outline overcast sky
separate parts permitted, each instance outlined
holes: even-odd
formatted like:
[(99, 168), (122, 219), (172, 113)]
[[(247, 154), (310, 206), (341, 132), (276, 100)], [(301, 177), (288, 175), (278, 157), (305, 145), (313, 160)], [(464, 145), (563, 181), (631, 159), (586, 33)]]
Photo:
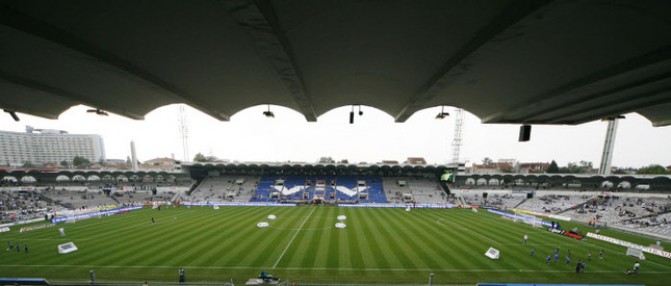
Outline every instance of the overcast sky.
[[(283, 107), (271, 106), (276, 118), (266, 118), (261, 114), (268, 106), (255, 106), (242, 111), (232, 116), (230, 122), (218, 121), (190, 107), (186, 107), (189, 159), (199, 152), (234, 161), (287, 161), (316, 162), (321, 156), (329, 156), (336, 160), (347, 159), (351, 162), (367, 162), (372, 163), (388, 160), (404, 161), (408, 157), (425, 157), (430, 164), (451, 162), (455, 120), (452, 106), (445, 108), (452, 115), (443, 120), (435, 120), (439, 107), (426, 109), (415, 114), (404, 123), (395, 123), (390, 115), (371, 107), (363, 107), (363, 116), (356, 116), (354, 124), (348, 124), (350, 106), (334, 109), (318, 118), (317, 123), (308, 123), (300, 113)], [(549, 162), (554, 159), (560, 166), (583, 160), (590, 161), (598, 168), (601, 157), (607, 122), (597, 121), (576, 126), (533, 125), (530, 142), (517, 142), (519, 125), (481, 124), (477, 117), (465, 110), (461, 161), (481, 163), (484, 157), (495, 159), (514, 159), (524, 162)], [(108, 159), (124, 159), (130, 155), (130, 141), (134, 140), (140, 161), (161, 157), (184, 158), (179, 130), (178, 105), (168, 105), (155, 110), (139, 121), (111, 114), (106, 117), (85, 112), (89, 107), (76, 106), (61, 114), (58, 120), (50, 120), (18, 113), (22, 121), (14, 122), (8, 114), (0, 120), (2, 130), (24, 132), (26, 124), (36, 128), (65, 130), (72, 134), (102, 134)], [(625, 120), (620, 120), (614, 151), (613, 166), (624, 167), (640, 167), (652, 164), (671, 165), (671, 127), (653, 127), (648, 120), (637, 114), (627, 114)]]

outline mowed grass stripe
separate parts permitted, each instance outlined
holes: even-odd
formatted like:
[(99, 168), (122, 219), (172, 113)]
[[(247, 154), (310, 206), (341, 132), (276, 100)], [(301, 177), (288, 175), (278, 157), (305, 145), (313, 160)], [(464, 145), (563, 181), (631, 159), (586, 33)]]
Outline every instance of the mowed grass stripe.
[[(475, 213), (471, 211), (463, 211), (459, 210), (454, 212), (458, 219), (454, 221), (459, 225), (483, 237), (485, 241), (492, 242), (492, 238), (496, 240), (496, 243), (492, 243), (492, 246), (502, 251), (502, 258), (498, 261), (496, 265), (507, 269), (527, 269), (540, 266), (537, 264), (533, 264), (527, 259), (522, 259), (520, 251), (513, 251), (514, 247), (507, 244), (521, 243), (521, 239), (524, 233), (528, 233), (527, 229), (520, 229), (520, 226), (513, 223), (501, 222), (498, 224), (493, 224), (484, 219), (489, 214), (483, 213)], [(470, 226), (459, 222), (466, 221), (478, 221), (478, 227)], [(525, 250), (524, 256), (529, 255)], [(472, 228), (477, 228), (477, 231)]]
[[(582, 259), (582, 255), (578, 256), (575, 253), (583, 253), (584, 249), (580, 245), (585, 243), (585, 241), (577, 241), (564, 237), (549, 233), (543, 228), (534, 229), (530, 226), (522, 223), (516, 223), (501, 219), (498, 224), (488, 225), (493, 229), (501, 228), (497, 226), (509, 227), (513, 229), (521, 229), (516, 231), (517, 239), (512, 239), (521, 245), (521, 233), (528, 231), (537, 239), (543, 239), (543, 243), (544, 247), (537, 249), (537, 254), (533, 259), (529, 259), (529, 248), (525, 251), (521, 251), (504, 247), (504, 253), (508, 253), (507, 256), (515, 256), (515, 261), (522, 261), (517, 265), (512, 265), (509, 262), (502, 265), (512, 267), (517, 266), (518, 269), (542, 269), (561, 269), (568, 270), (576, 264), (578, 259)], [(552, 254), (552, 250), (559, 246), (562, 257), (558, 263), (552, 262), (551, 266), (545, 265), (545, 255)], [(564, 264), (564, 258), (566, 254), (566, 248), (573, 248), (574, 259), (570, 265)], [(607, 264), (593, 263), (587, 262), (592, 265), (590, 268), (596, 271), (602, 268), (608, 268)], [(486, 220), (493, 215), (485, 214), (481, 215), (473, 214), (473, 215)], [(505, 230), (500, 230), (497, 233), (507, 234)], [(465, 215), (468, 213), (463, 213), (460, 215)], [(621, 267), (626, 268), (625, 264)], [(509, 230), (508, 236), (511, 235)]]
[(448, 252), (447, 257), (453, 260), (451, 264), (456, 269), (484, 269), (488, 268), (482, 260), (476, 258), (485, 252), (487, 248), (485, 243), (478, 238), (471, 235), (465, 230), (458, 228), (453, 225), (448, 225), (437, 222), (437, 218), (448, 220), (453, 220), (452, 214), (450, 214), (450, 210), (443, 210), (439, 213), (438, 210), (412, 210), (418, 214), (414, 215), (424, 216), (427, 219), (419, 220), (416, 224), (423, 226), (422, 228), (430, 232), (437, 231), (442, 232), (445, 236), (444, 242)]
[(219, 232), (204, 241), (205, 249), (200, 256), (194, 257), (189, 263), (189, 265), (199, 266), (216, 265), (226, 265), (226, 257), (231, 256), (233, 252), (237, 249), (241, 240), (248, 239), (254, 235), (259, 229), (256, 225), (260, 220), (261, 217), (267, 217), (265, 209), (261, 208), (257, 211), (251, 212), (246, 212), (244, 208), (237, 209), (237, 213), (221, 213), (217, 214), (215, 224), (213, 227), (217, 227)]
[[(257, 265), (268, 269), (272, 267), (283, 250), (285, 245), (288, 243), (295, 232), (294, 231), (282, 229), (276, 230), (271, 227), (269, 228), (259, 229), (250, 236), (248, 240), (242, 242), (239, 246), (247, 250), (247, 253), (242, 253), (242, 258), (238, 261), (238, 265), (244, 266), (253, 265)], [(302, 221), (295, 222), (289, 217), (286, 226), (294, 227), (298, 227)]]
[[(300, 245), (303, 249), (299, 250), (300, 254), (291, 260), (300, 262), (300, 267), (304, 268), (323, 269), (326, 267), (326, 259), (328, 258), (327, 249), (330, 243), (330, 232), (339, 231), (335, 227), (336, 216), (333, 216), (333, 208), (318, 207), (310, 219), (310, 227), (306, 226), (307, 230), (303, 230), (304, 235), (302, 241), (309, 241), (310, 246)], [(332, 279), (333, 271), (329, 270), (314, 270), (310, 272), (314, 275), (319, 274), (320, 279)]]
[[(377, 268), (392, 268), (390, 264), (398, 259), (393, 253), (393, 251), (388, 242), (387, 237), (383, 236), (379, 229), (386, 226), (378, 224), (374, 218), (373, 212), (377, 209), (371, 209), (361, 217), (361, 223), (364, 235), (363, 238), (366, 242), (365, 247), (369, 248), (373, 253), (373, 258), (376, 262)], [(364, 267), (368, 268), (371, 267), (367, 265)], [(358, 219), (355, 223), (359, 223)]]
[[(633, 264), (635, 258), (624, 256), (625, 248), (590, 239), (579, 241), (550, 233), (545, 229), (505, 220), (482, 211), (413, 209), (408, 213), (400, 209), (377, 209), (316, 207), (313, 215), (296, 237), (296, 241), (306, 232), (314, 233), (309, 241), (318, 246), (313, 264), (294, 267), (281, 267), (271, 272), (298, 282), (341, 283), (425, 283), (429, 272), (436, 272), (435, 283), (473, 283), (480, 281), (535, 283), (629, 283), (665, 286), (671, 277), (670, 260), (650, 255), (642, 264), (642, 274), (627, 277), (622, 272)], [(277, 259), (286, 244), (279, 246), (278, 241), (288, 242), (296, 232), (310, 207), (265, 208), (261, 207), (225, 207), (217, 211), (207, 208), (167, 208), (159, 212), (147, 209), (116, 216), (79, 221), (75, 224), (58, 224), (66, 227), (66, 239), (60, 238), (56, 227), (25, 233), (5, 233), (3, 237), (31, 245), (30, 254), (9, 252), (0, 256), (0, 276), (35, 276), (58, 280), (76, 280), (84, 283), (89, 269), (95, 269), (100, 280), (155, 281), (176, 281), (177, 260), (191, 259), (186, 267), (188, 281), (227, 281), (230, 277), (240, 284), (264, 270)], [(381, 240), (387, 240), (388, 248), (397, 248), (394, 256), (404, 267), (369, 267), (389, 258), (374, 247)], [(166, 256), (159, 260), (154, 249), (131, 246), (150, 244), (141, 233), (156, 233), (158, 243), (167, 247)], [(594, 258), (584, 274), (576, 275), (573, 270), (578, 256), (584, 257), (588, 249), (593, 249)], [(230, 254), (236, 251), (247, 256), (268, 244), (274, 245), (268, 251), (243, 265)], [(71, 239), (80, 247), (80, 251), (65, 255), (57, 254), (55, 245)], [(544, 256), (558, 245), (561, 249), (562, 260), (549, 266), (544, 264)], [(614, 232), (601, 231), (607, 235), (645, 245), (652, 243), (650, 239), (636, 238)], [(502, 259), (495, 261), (485, 257), (484, 252), (490, 245), (502, 250)], [(278, 221), (269, 221), (272, 227), (260, 230), (255, 224), (271, 213), (278, 215)], [(100, 254), (107, 251), (129, 257), (101, 264)], [(347, 228), (336, 230), (333, 226), (339, 213), (347, 215)], [(575, 257), (572, 265), (564, 264), (563, 259), (569, 247)], [(150, 217), (156, 216), (162, 232), (152, 228)], [(530, 245), (522, 246), (522, 236), (525, 232), (530, 234)], [(606, 248), (606, 259), (598, 260), (598, 248)], [(529, 252), (531, 246), (537, 247), (536, 257), (530, 257)], [(187, 245), (184, 253), (172, 252), (182, 245)], [(165, 223), (173, 216), (177, 216), (177, 223)], [(572, 227), (572, 223), (562, 223), (565, 229)], [(46, 262), (63, 265), (43, 266)], [(274, 238), (261, 240), (260, 235)], [(492, 239), (498, 241), (500, 245), (493, 245)], [(264, 246), (254, 245), (253, 239)], [(80, 266), (71, 266), (75, 260)], [(291, 255), (293, 247), (285, 254)]]
[[(350, 258), (353, 268), (344, 275), (359, 276), (362, 281), (378, 280), (380, 277), (380, 271), (374, 270), (379, 268), (389, 269), (389, 265), (382, 254), (379, 246), (380, 238), (375, 237), (371, 229), (371, 213), (359, 208), (347, 209), (348, 213), (347, 218), (347, 226), (344, 230), (348, 235), (350, 241), (349, 246), (352, 248), (351, 253), (353, 254)], [(396, 279), (392, 271), (391, 273), (386, 273), (386, 277), (392, 279)]]
[[(514, 224), (503, 224), (502, 227), (488, 224), (482, 217), (488, 214), (475, 213), (464, 210), (455, 210), (454, 214), (457, 218), (452, 222), (461, 227), (468, 230), (468, 232), (477, 234), (475, 236), (481, 238), (488, 246), (482, 251), (484, 262), (485, 260), (490, 268), (519, 269), (529, 269), (526, 267), (538, 267), (539, 264), (534, 266), (530, 264), (527, 265), (521, 264), (517, 261), (525, 261), (517, 252), (510, 251), (510, 246), (505, 244), (514, 242), (512, 237), (515, 232), (515, 242), (521, 242), (523, 231), (517, 229), (518, 226)], [(484, 257), (484, 253), (489, 246), (494, 247), (501, 251), (501, 259), (494, 261)], [(467, 224), (463, 222), (478, 222), (477, 226)]]
[[(318, 242), (318, 247), (320, 255), (315, 255), (314, 267), (329, 267), (329, 265), (334, 265), (337, 267), (337, 260), (338, 258), (335, 252), (337, 252), (337, 236), (334, 236), (340, 229), (335, 228), (335, 224), (337, 220), (336, 213), (337, 207), (331, 207), (329, 208), (324, 208), (319, 217), (315, 217), (315, 220), (319, 220), (320, 230), (314, 230), (320, 232), (320, 239)], [(336, 260), (336, 263), (328, 263), (332, 259)]]
[[(200, 258), (203, 254), (213, 252), (218, 253), (221, 249), (212, 246), (208, 241), (219, 238), (223, 235), (222, 231), (231, 223), (221, 218), (224, 215), (224, 209), (214, 210), (212, 208), (202, 209), (202, 211), (207, 213), (207, 217), (200, 217), (194, 218), (198, 227), (198, 231), (184, 231), (184, 225), (178, 225), (174, 227), (174, 235), (177, 242), (170, 240), (163, 241), (157, 246), (161, 248), (168, 248), (173, 250), (162, 255), (153, 258), (152, 261), (158, 263), (162, 261), (167, 264), (187, 267), (196, 265), (193, 260)], [(254, 215), (259, 212), (235, 208), (226, 208), (225, 212), (231, 215), (240, 216), (243, 220), (247, 220), (246, 216)], [(180, 244), (179, 248), (175, 248), (175, 243)]]
[(356, 268), (381, 268), (376, 258), (376, 254), (370, 245), (368, 238), (373, 239), (370, 235), (370, 233), (366, 233), (364, 221), (366, 214), (362, 209), (354, 208), (350, 210), (350, 215), (348, 218), (347, 232), (350, 233), (350, 238), (352, 242), (351, 246), (355, 255), (351, 257), (352, 265)]
[[(186, 257), (187, 253), (195, 254), (200, 253), (203, 239), (218, 230), (215, 228), (209, 228), (208, 225), (212, 223), (212, 215), (209, 210), (204, 210), (202, 216), (193, 217), (193, 222), (186, 228), (183, 223), (175, 221), (173, 222), (159, 222), (154, 226), (164, 228), (159, 231), (150, 230), (147, 236), (151, 238), (143, 242), (144, 247), (143, 251), (151, 255), (141, 256), (128, 256), (120, 259), (119, 263), (130, 265), (144, 264), (149, 265), (178, 265), (183, 266), (188, 264)], [(185, 231), (190, 235), (185, 235)]]
[(290, 230), (291, 238), (277, 247), (282, 251), (274, 258), (273, 268), (281, 268), (290, 265), (300, 265), (297, 267), (302, 267), (301, 261), (306, 257), (313, 258), (319, 249), (312, 237), (320, 234), (318, 230), (322, 227), (315, 219), (319, 217), (323, 209), (315, 206), (305, 206), (303, 207), (306, 211), (303, 216), (294, 218), (298, 225)]
[[(280, 245), (284, 241), (288, 241), (291, 235), (289, 230), (285, 229), (295, 226), (295, 222), (292, 217), (299, 210), (293, 210), (292, 214), (280, 212), (277, 221), (269, 221), (270, 227), (266, 228), (260, 228), (256, 227), (256, 223), (263, 221), (268, 221), (266, 218), (268, 214), (264, 213), (262, 218), (255, 217), (249, 226), (245, 221), (237, 227), (240, 227), (235, 229), (235, 233), (228, 241), (226, 246), (230, 248), (228, 254), (219, 258), (215, 263), (220, 265), (235, 266), (242, 265), (240, 262), (251, 254), (249, 248), (257, 248), (263, 237), (268, 237), (272, 239), (270, 244), (276, 246)], [(268, 256), (268, 260), (275, 259), (277, 254), (263, 254)], [(266, 261), (264, 267), (272, 266), (274, 262)]]
[(408, 224), (409, 231), (423, 238), (424, 243), (432, 250), (435, 250), (435, 256), (439, 257), (443, 262), (437, 267), (450, 268), (460, 268), (459, 264), (455, 264), (450, 258), (454, 256), (459, 251), (463, 251), (463, 247), (457, 244), (453, 240), (450, 233), (436, 224), (433, 217), (427, 216), (428, 211), (416, 211), (406, 214), (415, 218), (409, 226)]
[[(461, 269), (492, 269), (483, 258), (485, 252), (492, 243), (484, 241), (482, 237), (475, 236), (462, 226), (454, 223), (458, 218), (454, 217), (453, 209), (438, 213), (452, 223), (448, 224), (438, 221), (435, 216), (431, 219), (426, 221), (426, 225), (430, 224), (435, 226), (449, 235), (449, 239), (445, 241), (451, 246), (451, 253), (450, 257), (457, 266)], [(437, 214), (436, 211), (427, 210), (427, 213)], [(473, 225), (478, 223), (474, 220)]]
[[(160, 242), (154, 242), (152, 248), (148, 250), (155, 254), (146, 262), (151, 265), (161, 264), (162, 261), (171, 265), (190, 266), (195, 265), (194, 260), (201, 258), (204, 253), (221, 253), (223, 249), (221, 248), (219, 243), (225, 235), (226, 222), (218, 218), (214, 210), (213, 212), (204, 217), (196, 218), (190, 223), (197, 227), (198, 231), (188, 231), (181, 233), (178, 227), (171, 230), (174, 232), (168, 240), (161, 237), (156, 237)], [(185, 246), (181, 248), (175, 248), (174, 244), (181, 244)], [(126, 263), (133, 263), (133, 260)]]
[(405, 225), (412, 223), (411, 221), (406, 218), (398, 219), (391, 219), (390, 217), (392, 213), (402, 211), (399, 209), (384, 209), (380, 208), (372, 212), (372, 217), (378, 226), (382, 226), (378, 228), (383, 237), (386, 237), (390, 247), (389, 251), (393, 254), (396, 260), (390, 261), (390, 267), (395, 268), (424, 269), (428, 268), (427, 264), (423, 261), (419, 254), (416, 250), (423, 246), (415, 245), (411, 246), (400, 234), (403, 230)]
[[(155, 257), (158, 259), (165, 257), (170, 257), (179, 259), (180, 255), (176, 254), (189, 249), (189, 247), (193, 247), (192, 234), (197, 234), (207, 229), (207, 219), (211, 216), (210, 209), (200, 209), (198, 212), (186, 211), (187, 217), (182, 216), (175, 220), (171, 220), (169, 215), (167, 220), (159, 218), (158, 223), (154, 225), (149, 223), (151, 214), (159, 213), (154, 210), (148, 212), (147, 218), (138, 223), (147, 223), (147, 227), (144, 231), (133, 233), (121, 233), (116, 237), (124, 241), (117, 242), (117, 253), (113, 255), (107, 255), (107, 261), (100, 262), (105, 264), (120, 263), (129, 263), (134, 259), (138, 259), (142, 260), (148, 257)], [(133, 255), (136, 253), (146, 253), (147, 257)], [(124, 257), (130, 257), (130, 260), (125, 260), (118, 261)], [(146, 261), (142, 261), (144, 265), (150, 265)]]
[(312, 207), (315, 211), (304, 226), (301, 232), (297, 233), (296, 239), (285, 257), (285, 263), (278, 264), (278, 267), (295, 267), (304, 268), (309, 267), (322, 268), (326, 266), (325, 257), (318, 256), (327, 256), (323, 254), (328, 246), (328, 240), (322, 242), (323, 237), (328, 239), (328, 232), (332, 231), (336, 227), (328, 222), (336, 219), (334, 218), (329, 218), (330, 208), (316, 207)]
[[(471, 240), (478, 241), (483, 249), (470, 257), (466, 256), (458, 261), (470, 261), (477, 262), (478, 265), (487, 265), (487, 267), (479, 266), (482, 272), (467, 274), (470, 269), (479, 269), (470, 267), (464, 270), (464, 273), (460, 273), (450, 274), (450, 283), (472, 281), (473, 276), (486, 276), (495, 277), (492, 279), (498, 279), (510, 276), (509, 272), (503, 274), (499, 271), (512, 266), (506, 264), (505, 260), (516, 260), (517, 258), (508, 254), (504, 254), (501, 260), (495, 261), (485, 257), (484, 253), (491, 243), (491, 240), (477, 235), (469, 238), (465, 238), (455, 239), (455, 241), (467, 241)], [(469, 221), (471, 225), (481, 227), (480, 217), (473, 217), (469, 220), (465, 220), (463, 216), (470, 214), (460, 210), (448, 210), (448, 212), (439, 212), (440, 217), (450, 221), (449, 227), (455, 228), (463, 228), (455, 233), (459, 234), (468, 233), (470, 228), (465, 224), (456, 222)], [(551, 276), (555, 274), (547, 273), (543, 276)], [(491, 273), (486, 273), (488, 268)], [(515, 269), (511, 269), (507, 271), (515, 271)], [(508, 253), (504, 249), (504, 253)], [(447, 224), (442, 224), (447, 227)]]
[[(58, 260), (44, 263), (67, 264), (77, 265), (84, 264), (89, 264), (93, 261), (102, 264), (116, 263), (115, 255), (125, 255), (125, 248), (137, 243), (139, 237), (143, 235), (147, 227), (151, 227), (150, 216), (145, 215), (151, 211), (145, 209), (131, 212), (127, 214), (122, 214), (118, 216), (128, 216), (133, 218), (126, 222), (127, 226), (117, 224), (117, 220), (108, 225), (103, 222), (108, 218), (102, 218), (103, 223), (88, 221), (81, 221), (76, 223), (83, 228), (78, 231), (70, 232), (66, 229), (66, 234), (68, 238), (76, 244), (79, 250), (67, 256), (67, 261), (65, 261), (66, 257), (58, 257)], [(100, 238), (101, 233), (105, 234)], [(102, 248), (99, 246), (108, 246)], [(142, 228), (138, 228), (141, 224)], [(93, 233), (94, 237), (90, 237)]]
[(355, 231), (353, 233), (357, 235), (357, 239), (359, 243), (359, 249), (366, 254), (363, 255), (364, 261), (362, 268), (390, 268), (384, 257), (378, 243), (379, 238), (375, 237), (375, 236), (371, 229), (370, 218), (370, 213), (363, 211), (360, 209), (355, 209), (356, 218), (351, 221), (355, 227)]
[(443, 236), (433, 236), (429, 238), (425, 229), (417, 228), (417, 225), (422, 218), (418, 216), (411, 216), (406, 211), (394, 210), (389, 212), (387, 217), (399, 227), (395, 228), (394, 236), (398, 237), (406, 246), (402, 250), (411, 252), (422, 259), (424, 265), (416, 268), (426, 269), (424, 268), (436, 269), (447, 265), (446, 260), (441, 257), (442, 251), (442, 245), (436, 243), (444, 240)]
[(320, 229), (324, 227), (317, 218), (321, 216), (322, 208), (311, 206), (306, 207), (309, 211), (302, 219), (297, 219), (298, 222), (302, 224), (302, 228), (297, 228), (296, 230), (292, 230), (293, 241), (289, 241), (280, 246), (282, 250), (286, 249), (286, 251), (279, 261), (279, 258), (278, 259), (276, 266), (280, 268), (290, 267), (305, 268), (306, 265), (310, 265), (314, 266), (315, 257), (319, 249), (318, 240), (321, 235)]
[(364, 267), (365, 264), (364, 259), (364, 255), (366, 255), (361, 248), (361, 241), (359, 241), (357, 231), (357, 225), (359, 229), (361, 224), (356, 223), (354, 219), (355, 218), (353, 209), (349, 208), (343, 208), (344, 214), (348, 218), (345, 222), (346, 226), (347, 227), (340, 232), (340, 239), (339, 248), (341, 249), (340, 254), (341, 267), (345, 267), (342, 265), (349, 265), (349, 268), (355, 269)]
[[(339, 231), (332, 232), (332, 236), (336, 236), (335, 240), (336, 240), (338, 246), (334, 245), (329, 252), (329, 258), (333, 255), (337, 255), (337, 265), (330, 264), (326, 267), (333, 268), (353, 268), (352, 262), (350, 257), (354, 255), (353, 250), (354, 244), (350, 244), (351, 240), (351, 237), (348, 233), (348, 226), (351, 231), (350, 223), (347, 219), (342, 222), (346, 224), (346, 228)], [(338, 208), (338, 213), (337, 211), (336, 217), (342, 215), (348, 217), (347, 208)], [(333, 263), (333, 260), (329, 259), (329, 261)]]
[[(163, 217), (158, 217), (158, 223), (152, 224), (150, 220), (151, 214), (160, 212), (155, 210), (146, 210), (146, 218), (136, 222), (147, 226), (140, 231), (128, 232), (120, 232), (110, 237), (109, 242), (115, 245), (108, 250), (106, 248), (100, 255), (99, 263), (106, 265), (123, 265), (131, 261), (137, 262), (146, 257), (136, 255), (141, 252), (147, 256), (154, 255), (164, 255), (168, 253), (179, 253), (187, 250), (191, 245), (185, 242), (187, 238), (182, 236), (183, 233), (198, 233), (206, 229), (202, 223), (209, 215), (208, 211), (191, 212), (171, 222)], [(164, 216), (175, 211), (172, 210), (160, 215)]]
[[(98, 252), (94, 250), (102, 245), (108, 248), (113, 248), (114, 244), (106, 244), (101, 241), (86, 241), (78, 242), (78, 237), (82, 236), (76, 232), (68, 232), (68, 239), (77, 243), (81, 250), (66, 256), (56, 254), (55, 248), (56, 242), (47, 242), (42, 245), (43, 248), (45, 245), (49, 248), (41, 254), (47, 255), (47, 259), (40, 259), (39, 263), (51, 263), (72, 265), (73, 263), (80, 263), (74, 260), (79, 259), (85, 260), (88, 259), (89, 261), (95, 258)], [(86, 228), (87, 229), (97, 229), (101, 225), (94, 219), (90, 220), (86, 220), (78, 222), (78, 225)], [(54, 276), (60, 277), (74, 271), (70, 269), (63, 270), (45, 269), (40, 268), (38, 272), (43, 272), (48, 273), (53, 271)], [(118, 215), (123, 216), (129, 217), (130, 214)], [(104, 218), (99, 221), (105, 221), (108, 218)], [(30, 255), (31, 258), (37, 256)], [(37, 273), (33, 272), (33, 276)]]
[[(329, 216), (333, 218), (327, 222), (334, 227), (331, 231), (328, 231), (327, 235), (329, 236), (327, 250), (327, 255), (326, 267), (336, 269), (340, 267), (344, 267), (348, 268), (351, 267), (351, 263), (349, 259), (343, 259), (340, 252), (345, 252), (345, 257), (350, 255), (349, 247), (344, 247), (340, 240), (347, 239), (344, 235), (347, 229), (341, 229), (335, 228), (335, 224), (339, 222), (336, 217), (340, 215), (339, 208), (335, 208), (329, 212)], [(338, 274), (336, 270), (336, 274)], [(343, 223), (347, 224), (346, 222)]]
[[(570, 249), (572, 252), (573, 261), (571, 262), (573, 266), (579, 260), (585, 260), (588, 250), (591, 248), (594, 254), (600, 248), (592, 246), (593, 241), (588, 240), (578, 241), (565, 237), (550, 233), (544, 228), (533, 228), (529, 225), (520, 222), (516, 223), (508, 220), (505, 220), (489, 214), (480, 215), (488, 225), (493, 229), (500, 229), (501, 226), (508, 226), (518, 229), (517, 236), (511, 238), (512, 232), (505, 233), (501, 231), (505, 236), (509, 237), (512, 241), (517, 242), (521, 246), (522, 237), (523, 233), (530, 233), (531, 235), (529, 246), (520, 248), (513, 247), (512, 252), (524, 256), (530, 256), (529, 252), (531, 247), (535, 247), (537, 254), (536, 261), (525, 259), (518, 259), (522, 265), (517, 268), (521, 269), (534, 268), (538, 267), (542, 268), (546, 267), (544, 263), (546, 255), (553, 253), (554, 248), (559, 247), (561, 256), (559, 264), (565, 264), (565, 257)], [(592, 269), (597, 270), (608, 269), (610, 265), (595, 263), (590, 263)], [(615, 245), (607, 244), (608, 249), (612, 247), (617, 248)], [(629, 266), (622, 263), (623, 268)], [(495, 223), (497, 219), (499, 222)], [(553, 264), (555, 263), (553, 258)]]

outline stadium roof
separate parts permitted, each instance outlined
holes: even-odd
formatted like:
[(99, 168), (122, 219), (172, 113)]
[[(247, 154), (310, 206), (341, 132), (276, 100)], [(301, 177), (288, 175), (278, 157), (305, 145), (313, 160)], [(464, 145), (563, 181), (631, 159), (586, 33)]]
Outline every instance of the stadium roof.
[(527, 1), (521, 0), (409, 1), (272, 1), (268, 0), (210, 1), (79, 1), (1, 0), (0, 11), (0, 108), (54, 119), (71, 106), (82, 104), (136, 119), (163, 105), (185, 103), (223, 121), (242, 109), (261, 104), (281, 105), (299, 111), (309, 122), (335, 107), (357, 104), (376, 107), (402, 122), (418, 110), (441, 105), (458, 106), (478, 116), (486, 123), (576, 124), (638, 111), (656, 126), (671, 125), (671, 1)]

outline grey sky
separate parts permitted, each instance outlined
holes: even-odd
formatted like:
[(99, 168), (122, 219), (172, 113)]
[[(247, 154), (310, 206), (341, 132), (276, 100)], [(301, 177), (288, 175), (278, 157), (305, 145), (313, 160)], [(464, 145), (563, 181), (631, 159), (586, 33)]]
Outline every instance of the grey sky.
[[(335, 109), (321, 116), (316, 123), (308, 123), (299, 113), (283, 107), (270, 106), (276, 117), (271, 119), (261, 116), (267, 106), (255, 106), (235, 114), (229, 122), (220, 122), (190, 107), (186, 108), (189, 133), (189, 153), (191, 159), (197, 152), (225, 159), (244, 161), (296, 161), (315, 162), (320, 156), (330, 156), (337, 160), (347, 159), (351, 162), (378, 162), (382, 160), (404, 161), (407, 157), (425, 157), (429, 163), (445, 163), (451, 160), (454, 123), (454, 115), (443, 120), (434, 119), (440, 108), (431, 108), (415, 113), (406, 123), (395, 123), (390, 115), (371, 107), (363, 106), (364, 116), (356, 116), (354, 125), (348, 124), (349, 106)], [(517, 142), (519, 125), (499, 125), (481, 124), (479, 119), (466, 111), (461, 158), (469, 163), (481, 162), (484, 157), (495, 159), (515, 159), (526, 162), (548, 162), (554, 159), (561, 165), (582, 160), (591, 161), (597, 166), (600, 160), (607, 122), (597, 121), (576, 126), (554, 126), (542, 125), (532, 126), (531, 142)], [(123, 159), (130, 155), (130, 141), (135, 140), (140, 160), (172, 156), (182, 160), (182, 149), (178, 126), (178, 105), (160, 107), (149, 114), (141, 122), (111, 114), (107, 117), (86, 113), (87, 107), (77, 106), (63, 113), (58, 120), (48, 120), (19, 113), (21, 122), (13, 122), (9, 116), (1, 121), (2, 130), (24, 131), (26, 125), (42, 128), (65, 130), (74, 134), (100, 134), (104, 138), (107, 157)], [(639, 167), (651, 164), (671, 165), (671, 127), (653, 128), (648, 120), (637, 114), (627, 114), (625, 119), (620, 121), (613, 158), (613, 166), (626, 167)], [(453, 115), (453, 107), (445, 109)]]

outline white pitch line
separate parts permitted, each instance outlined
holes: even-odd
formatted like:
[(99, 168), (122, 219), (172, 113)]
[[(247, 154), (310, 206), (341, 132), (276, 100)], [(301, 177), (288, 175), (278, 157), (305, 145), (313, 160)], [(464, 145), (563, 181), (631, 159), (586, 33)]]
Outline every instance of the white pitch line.
[(312, 208), (311, 212), (310, 212), (296, 232), (287, 245), (284, 250), (275, 263), (272, 268), (275, 269), (278, 264), (285, 254), (304, 225), (310, 217), (316, 208)]
[[(568, 273), (573, 271), (570, 269), (549, 269), (545, 270), (541, 269), (533, 270), (535, 269), (465, 269), (443, 268), (432, 269), (430, 268), (349, 268), (325, 267), (306, 268), (300, 267), (286, 267), (284, 268), (275, 268), (280, 270), (297, 271), (309, 270), (316, 271), (333, 271), (372, 272), (443, 272), (448, 273), (455, 272), (486, 273), (505, 273), (514, 272), (537, 273)], [(223, 269), (234, 270), (257, 269), (260, 267), (254, 266), (194, 266), (182, 265), (178, 266), (166, 265), (104, 265), (106, 266), (98, 265), (0, 265), (3, 267), (37, 267), (41, 268), (48, 267), (66, 267), (70, 268), (74, 267), (87, 268), (176, 268), (182, 267), (188, 269)], [(589, 271), (589, 273), (623, 273), (619, 270), (606, 270), (604, 271)], [(645, 271), (644, 274), (668, 274), (668, 271)]]

